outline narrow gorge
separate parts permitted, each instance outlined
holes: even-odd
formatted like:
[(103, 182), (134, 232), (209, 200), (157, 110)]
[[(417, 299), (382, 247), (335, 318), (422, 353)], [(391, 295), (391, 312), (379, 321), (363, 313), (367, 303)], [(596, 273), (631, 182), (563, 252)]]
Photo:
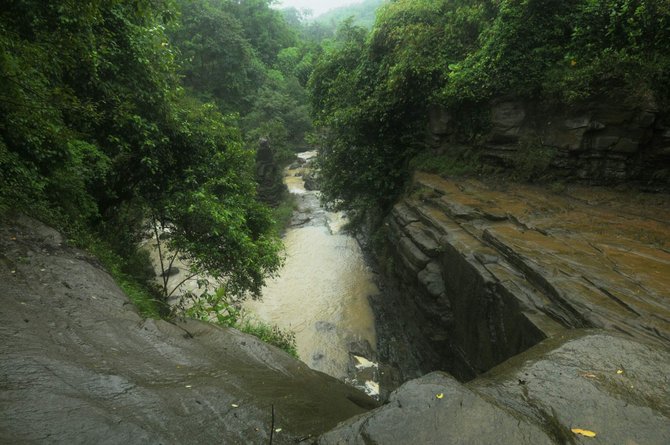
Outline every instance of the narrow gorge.
[(670, 437), (670, 4), (665, 0), (327, 0), (313, 6), (328, 13), (316, 17), (297, 0), (85, 0), (69, 1), (7, 0), (0, 11), (0, 445), (47, 444), (484, 445), (669, 445)]
[[(67, 246), (58, 232), (24, 217), (2, 227), (2, 294), (7, 298), (2, 310), (2, 347), (3, 402), (2, 443), (42, 442), (77, 443), (98, 439), (102, 430), (114, 442), (122, 436), (128, 443), (212, 441), (255, 443), (273, 438), (273, 443), (366, 443), (389, 444), (454, 442), (511, 443), (614, 443), (664, 444), (670, 439), (667, 370), (670, 365), (667, 313), (668, 227), (666, 195), (648, 196), (575, 186), (558, 196), (532, 186), (507, 185), (503, 191), (475, 180), (456, 182), (417, 172), (411, 192), (396, 205), (382, 228), (385, 238), (376, 254), (383, 289), (373, 294), (383, 406), (351, 386), (311, 369), (277, 349), (239, 332), (194, 321), (174, 323), (142, 319), (94, 258)], [(324, 357), (307, 356), (307, 362), (315, 369), (342, 356), (342, 343), (332, 341), (348, 324), (332, 317)], [(321, 350), (319, 339), (303, 344), (301, 351)], [(597, 432), (597, 437), (580, 439), (573, 429)], [(309, 340), (320, 328), (310, 320), (306, 336)], [(293, 222), (310, 228), (304, 212)], [(58, 415), (64, 408), (70, 413), (67, 422)], [(322, 220), (313, 228), (328, 232)], [(361, 304), (341, 301), (351, 309)], [(293, 321), (297, 314), (283, 315)]]
[(372, 272), (364, 260), (363, 253), (355, 239), (343, 231), (347, 220), (343, 212), (329, 212), (322, 207), (314, 178), (316, 172), (313, 165), (316, 151), (299, 153), (295, 162), (285, 169), (283, 180), (294, 203), (294, 211), (283, 239), (286, 247), (286, 261), (276, 278), (270, 280), (263, 290), (263, 300), (244, 302), (244, 309), (263, 321), (295, 333), (298, 355), (310, 367), (342, 380), (346, 380), (373, 396), (378, 396), (379, 391), (374, 362), (376, 342), (374, 317), (367, 298), (378, 293)]

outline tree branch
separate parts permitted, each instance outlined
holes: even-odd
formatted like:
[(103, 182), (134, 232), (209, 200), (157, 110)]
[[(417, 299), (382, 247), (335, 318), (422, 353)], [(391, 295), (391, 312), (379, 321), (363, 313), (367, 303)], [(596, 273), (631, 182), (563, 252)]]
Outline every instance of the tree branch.
[(175, 286), (171, 292), (165, 297), (168, 298), (183, 284), (187, 281), (193, 278), (198, 275), (197, 273), (193, 273), (185, 278)]
[(159, 256), (159, 260), (161, 271), (161, 275), (163, 282), (163, 294), (166, 299), (172, 294), (168, 295), (167, 292), (167, 286), (168, 278), (166, 275), (164, 266), (163, 261), (163, 257), (160, 240), (157, 227), (157, 223), (156, 219), (155, 214), (152, 213), (152, 222), (154, 233), (155, 238), (157, 243), (157, 247)]

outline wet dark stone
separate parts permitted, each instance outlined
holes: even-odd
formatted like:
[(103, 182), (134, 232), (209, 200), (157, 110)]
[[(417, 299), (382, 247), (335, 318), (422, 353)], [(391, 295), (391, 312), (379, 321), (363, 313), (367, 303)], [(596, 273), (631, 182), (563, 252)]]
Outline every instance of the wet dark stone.
[[(91, 264), (85, 253), (63, 246), (52, 230), (33, 220), (23, 219), (0, 225), (0, 293), (3, 301), (0, 319), (0, 443), (125, 443), (161, 443), (165, 444), (210, 443), (245, 444), (269, 443), (272, 405), (276, 413), (274, 444), (293, 444), (301, 438), (315, 436), (333, 427), (339, 422), (373, 407), (376, 402), (358, 391), (324, 374), (313, 371), (284, 352), (238, 331), (196, 321), (170, 323), (160, 320), (142, 320), (133, 306), (107, 273)], [(44, 280), (40, 267), (49, 263), (49, 281)], [(31, 261), (15, 261), (29, 256)], [(50, 245), (50, 254), (42, 250)], [(61, 283), (66, 279), (71, 289)]]
[(264, 138), (259, 140), (259, 147), (256, 154), (256, 176), (258, 197), (261, 201), (271, 205), (277, 205), (287, 190), (283, 182), (282, 173), (275, 160), (275, 152), (268, 140)]
[[(319, 439), (319, 445), (342, 444), (498, 444), (553, 444), (576, 443), (609, 444), (618, 443), (663, 445), (670, 442), (670, 393), (667, 372), (670, 367), (670, 352), (657, 346), (600, 331), (573, 331), (543, 342), (467, 384), (461, 384), (446, 373), (436, 372), (408, 382), (392, 394), (387, 405), (342, 423)], [(572, 432), (578, 428), (595, 432), (597, 437), (587, 439)]]
[(427, 444), (526, 444), (530, 445), (552, 443), (539, 426), (517, 418), (512, 414), (490, 403), (474, 392), (469, 390), (445, 373), (433, 373), (409, 382), (392, 394), (389, 403), (367, 415), (345, 422), (319, 439), (318, 445), (353, 444), (382, 444), (386, 445)]
[(310, 171), (303, 176), (304, 182), (304, 186), (307, 191), (314, 191), (320, 189), (318, 175), (315, 171)]
[(163, 276), (174, 276), (179, 274), (180, 273), (180, 269), (178, 267), (174, 266), (171, 267), (163, 273)]
[(325, 332), (334, 331), (336, 328), (335, 324), (332, 323), (327, 321), (318, 321), (315, 325), (316, 330), (320, 332)]

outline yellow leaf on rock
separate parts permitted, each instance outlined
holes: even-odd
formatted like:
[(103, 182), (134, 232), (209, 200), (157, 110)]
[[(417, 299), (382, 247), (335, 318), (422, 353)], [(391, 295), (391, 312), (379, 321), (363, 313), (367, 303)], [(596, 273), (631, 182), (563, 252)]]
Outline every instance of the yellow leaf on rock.
[(442, 399), (444, 398), (444, 394), (442, 393), (440, 393), (436, 395), (437, 400), (438, 399)]
[(624, 373), (624, 371), (620, 369), (616, 371), (617, 375), (618, 373), (619, 375)]
[(596, 437), (596, 433), (592, 431), (578, 428), (574, 428), (570, 430), (576, 434), (588, 437)]

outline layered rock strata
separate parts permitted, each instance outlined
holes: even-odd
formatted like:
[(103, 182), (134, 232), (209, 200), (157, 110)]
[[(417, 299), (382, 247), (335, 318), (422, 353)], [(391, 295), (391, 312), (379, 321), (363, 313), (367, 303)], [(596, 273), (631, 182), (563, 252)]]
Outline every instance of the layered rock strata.
[[(543, 168), (550, 167), (550, 173), (554, 176), (600, 183), (609, 183), (633, 180), (670, 185), (670, 125), (669, 116), (652, 103), (631, 105), (622, 102), (616, 103), (609, 99), (578, 106), (564, 106), (540, 104), (511, 98), (499, 98), (491, 103), (488, 112), (489, 128), (477, 146), (470, 146), (465, 149), (477, 153), (483, 161), (500, 166), (510, 166), (528, 162), (538, 162)], [(454, 150), (455, 133), (452, 116), (441, 108), (435, 108), (430, 112), (429, 143), (439, 151)]]
[(602, 328), (664, 345), (670, 345), (670, 200), (667, 195), (643, 195), (592, 188), (571, 187), (558, 195), (530, 186), (509, 185), (501, 189), (473, 180), (456, 181), (418, 172), (414, 191), (394, 207), (385, 227), (387, 252), (379, 259), (396, 293), (390, 292), (383, 311), (398, 311), (391, 318), (404, 319), (401, 331), (409, 347), (395, 351), (387, 347), (385, 359), (405, 370), (404, 379), (414, 377), (412, 365), (422, 373), (436, 370), (446, 370), (466, 381), (544, 339), (571, 328)]

